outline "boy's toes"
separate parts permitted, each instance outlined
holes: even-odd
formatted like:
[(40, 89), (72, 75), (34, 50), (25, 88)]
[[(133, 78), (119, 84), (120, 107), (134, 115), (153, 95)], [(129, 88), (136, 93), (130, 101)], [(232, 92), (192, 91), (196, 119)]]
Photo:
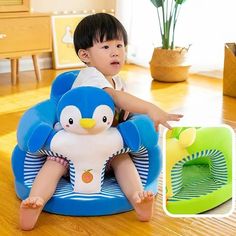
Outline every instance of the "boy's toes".
[(21, 207), (31, 208), (35, 208), (43, 206), (44, 202), (44, 200), (40, 197), (30, 197), (22, 201)]
[(139, 195), (139, 196), (142, 202), (145, 198), (145, 193), (144, 192), (140, 192)]
[(154, 196), (153, 192), (149, 191), (147, 191), (147, 197), (149, 198), (153, 198)]

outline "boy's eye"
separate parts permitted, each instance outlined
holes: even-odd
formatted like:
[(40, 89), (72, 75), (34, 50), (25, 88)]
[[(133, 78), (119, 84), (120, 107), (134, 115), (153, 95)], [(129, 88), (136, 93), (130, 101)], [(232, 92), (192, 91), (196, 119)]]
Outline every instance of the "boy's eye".
[(101, 48), (107, 49), (110, 47), (107, 45), (106, 45)]
[(118, 44), (117, 47), (118, 48), (122, 48), (124, 46), (122, 44)]

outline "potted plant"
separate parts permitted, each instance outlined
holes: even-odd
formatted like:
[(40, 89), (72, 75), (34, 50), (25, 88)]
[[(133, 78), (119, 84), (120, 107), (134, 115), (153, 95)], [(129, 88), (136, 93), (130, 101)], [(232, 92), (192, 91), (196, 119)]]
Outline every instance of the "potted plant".
[(183, 81), (187, 79), (190, 66), (187, 61), (188, 48), (175, 46), (175, 35), (176, 25), (178, 18), (181, 6), (187, 0), (150, 0), (157, 9), (157, 13), (159, 24), (159, 28), (161, 36), (162, 42), (162, 47), (158, 48), (155, 48), (150, 63), (150, 68), (152, 77), (156, 80), (166, 82), (176, 82)]

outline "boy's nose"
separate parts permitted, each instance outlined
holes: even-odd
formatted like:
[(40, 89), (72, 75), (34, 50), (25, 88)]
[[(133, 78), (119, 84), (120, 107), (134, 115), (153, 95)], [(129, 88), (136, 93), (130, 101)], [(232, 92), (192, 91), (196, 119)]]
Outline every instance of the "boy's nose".
[(114, 57), (118, 56), (118, 51), (119, 50), (115, 49), (111, 51), (111, 56)]

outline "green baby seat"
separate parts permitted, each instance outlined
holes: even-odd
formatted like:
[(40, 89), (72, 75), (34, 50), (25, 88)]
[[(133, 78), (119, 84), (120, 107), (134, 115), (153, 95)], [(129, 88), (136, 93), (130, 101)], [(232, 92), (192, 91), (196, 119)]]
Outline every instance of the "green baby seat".
[(232, 198), (232, 149), (233, 131), (227, 126), (220, 126), (218, 127), (207, 127), (197, 128), (177, 127), (172, 130), (169, 130), (166, 134), (166, 207), (169, 213), (174, 214), (198, 214), (218, 206), (231, 198)]

